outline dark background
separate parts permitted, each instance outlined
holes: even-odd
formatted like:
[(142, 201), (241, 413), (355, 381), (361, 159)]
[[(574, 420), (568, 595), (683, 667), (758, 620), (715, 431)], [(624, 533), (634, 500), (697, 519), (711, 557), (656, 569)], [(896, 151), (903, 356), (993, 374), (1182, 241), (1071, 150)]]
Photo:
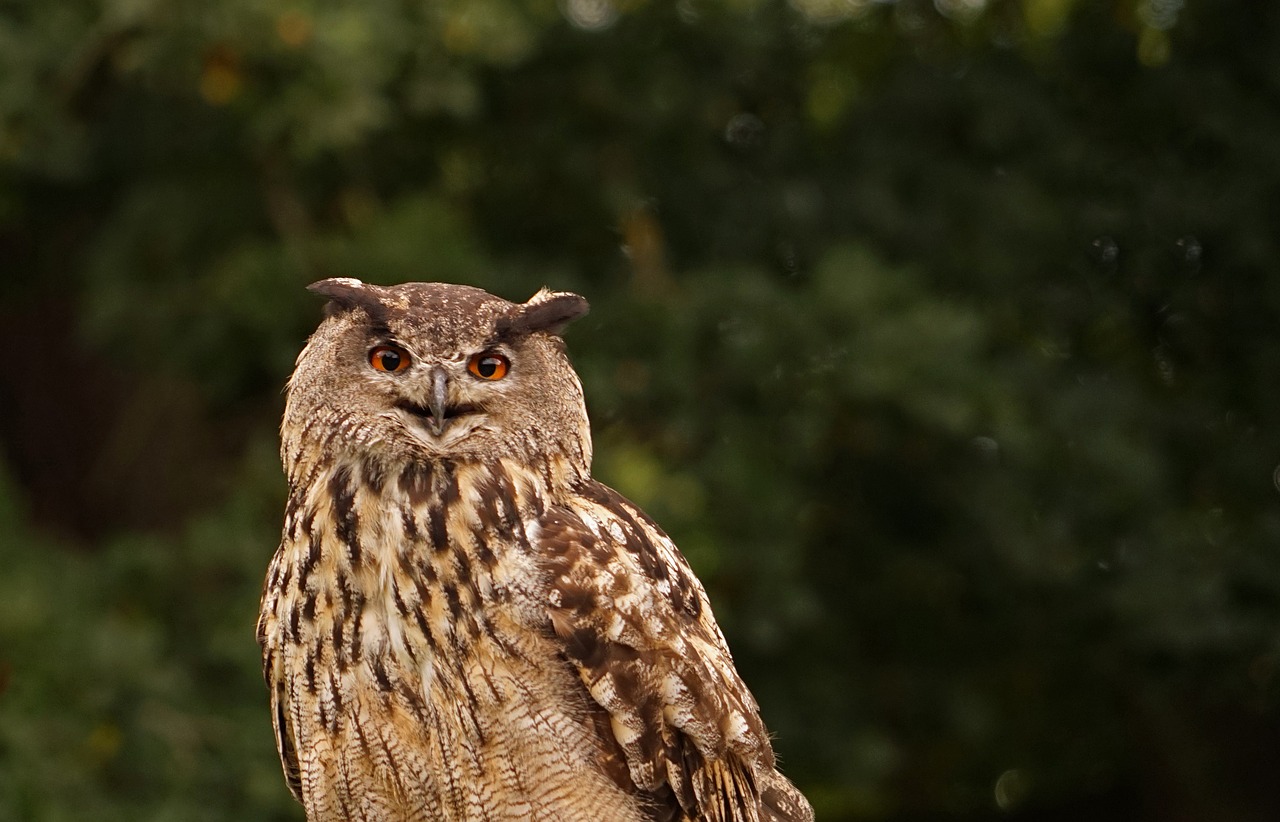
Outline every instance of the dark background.
[(1280, 6), (1222, 0), (678, 0), (371, 0), (0, 2), (0, 820), (300, 820), (277, 766), (253, 631), (262, 576), (278, 535), (284, 488), (275, 453), (283, 380), (321, 308), (302, 286), (325, 276), (468, 282), (520, 301), (544, 284), (586, 294), (594, 310), (567, 333), (595, 422), (598, 475), (644, 506), (671, 532), (701, 576), (789, 772), (826, 820), (1273, 820), (1280, 817), (1280, 333)]

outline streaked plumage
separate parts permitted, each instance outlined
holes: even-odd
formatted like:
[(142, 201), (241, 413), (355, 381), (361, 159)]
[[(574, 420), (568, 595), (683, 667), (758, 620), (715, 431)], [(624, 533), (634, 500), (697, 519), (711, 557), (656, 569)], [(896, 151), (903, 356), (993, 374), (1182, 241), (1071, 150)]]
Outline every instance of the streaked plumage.
[[(581, 296), (543, 291), (524, 304), (512, 304), (463, 285), (417, 284), (382, 288), (340, 278), (312, 286), (331, 300), (329, 315), (298, 358), (282, 428), (282, 453), (290, 489), (282, 541), (268, 572), (258, 630), (285, 777), (313, 822), (336, 820), (809, 820), (813, 811), (777, 769), (753, 698), (739, 677), (699, 582), (663, 531), (630, 502), (590, 477), (591, 442), (581, 389), (557, 333), (587, 308)], [(473, 369), (482, 354), (508, 362), (495, 379)], [(392, 373), (372, 366), (371, 351), (389, 345)]]

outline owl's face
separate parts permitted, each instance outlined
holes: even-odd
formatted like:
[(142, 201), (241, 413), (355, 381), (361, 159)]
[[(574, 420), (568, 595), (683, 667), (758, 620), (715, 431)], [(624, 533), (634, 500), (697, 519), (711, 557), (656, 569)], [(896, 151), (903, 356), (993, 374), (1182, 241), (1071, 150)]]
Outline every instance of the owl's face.
[(562, 452), (589, 461), (590, 441), (580, 384), (563, 350), (559, 329), (587, 310), (587, 302), (575, 294), (540, 292), (525, 304), (511, 303), (474, 288), (456, 285), (417, 283), (382, 288), (344, 278), (317, 282), (310, 289), (330, 298), (329, 315), (302, 351), (290, 384), (284, 427), (285, 438), (325, 437), (324, 448), (389, 459), (491, 459), (506, 456), (528, 458)]

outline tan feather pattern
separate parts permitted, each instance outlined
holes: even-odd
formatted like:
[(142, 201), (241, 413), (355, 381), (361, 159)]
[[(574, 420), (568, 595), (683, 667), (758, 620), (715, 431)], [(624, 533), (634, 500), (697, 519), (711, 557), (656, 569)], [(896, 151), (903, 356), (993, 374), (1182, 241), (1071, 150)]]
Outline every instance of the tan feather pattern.
[[(567, 506), (548, 511), (539, 522), (538, 549), (550, 572), (551, 622), (593, 699), (609, 712), (611, 729), (625, 755), (630, 777), (640, 790), (656, 793), (668, 785), (686, 818), (713, 820), (812, 819), (812, 812), (797, 790), (775, 770), (773, 753), (754, 698), (738, 675), (726, 643), (712, 615), (704, 589), (670, 539), (650, 518), (607, 486), (589, 480)], [(760, 794), (766, 785), (778, 798), (766, 806)]]
[[(328, 317), (303, 350), (289, 385), (281, 452), (289, 487), (282, 538), (265, 581), (258, 629), (277, 745), (286, 780), (312, 822), (515, 821), (812, 820), (809, 804), (779, 772), (755, 701), (737, 673), (702, 587), (668, 536), (636, 506), (590, 477), (591, 443), (583, 396), (557, 332), (587, 309), (579, 295), (543, 291), (521, 306), (462, 285), (412, 284), (386, 288), (335, 278), (311, 287), (330, 298)], [(468, 370), (477, 357), (503, 357), (511, 373), (498, 382)], [(373, 353), (390, 347), (398, 353), (392, 371), (374, 368)]]
[[(512, 465), (410, 465), (391, 481), (370, 464), (342, 467), (318, 475), (330, 491), (293, 504), (280, 551), (271, 567), (259, 628), (283, 768), (311, 820), (560, 819), (649, 819), (630, 786), (620, 786), (603, 765), (610, 752), (598, 737), (586, 696), (550, 629), (544, 595), (529, 584), (540, 577), (523, 525), (546, 505), (541, 476)], [(377, 517), (354, 517), (354, 511), (377, 512)]]

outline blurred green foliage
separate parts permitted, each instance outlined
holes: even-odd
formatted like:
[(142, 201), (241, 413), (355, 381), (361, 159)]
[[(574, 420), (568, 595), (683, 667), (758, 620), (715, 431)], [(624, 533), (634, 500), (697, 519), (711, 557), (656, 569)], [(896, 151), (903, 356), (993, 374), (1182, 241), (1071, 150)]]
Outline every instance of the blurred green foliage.
[(810, 793), (822, 819), (1263, 820), (1280, 816), (1280, 631), (1280, 334), (1280, 248), (1280, 7), (1213, 0), (436, 0), (432, 2), (0, 1), (0, 416), (0, 820), (299, 820), (277, 767), (252, 633), (261, 578), (276, 539), (284, 488), (274, 454), (281, 385), (319, 310), (301, 286), (325, 276), (469, 282), (520, 300), (544, 283), (585, 293), (594, 310), (568, 334), (594, 419), (598, 474), (656, 515), (699, 570), (791, 776)]

